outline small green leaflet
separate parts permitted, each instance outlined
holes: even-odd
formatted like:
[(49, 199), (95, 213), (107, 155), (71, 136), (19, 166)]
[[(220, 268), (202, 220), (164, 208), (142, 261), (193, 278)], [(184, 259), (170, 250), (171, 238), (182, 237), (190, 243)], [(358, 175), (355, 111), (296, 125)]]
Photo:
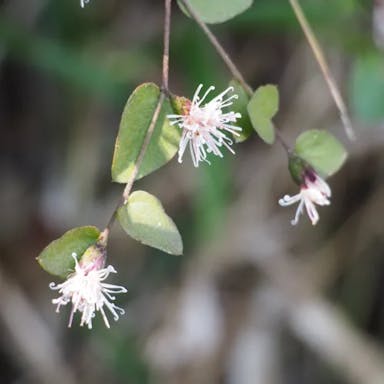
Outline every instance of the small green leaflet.
[(154, 196), (144, 191), (135, 191), (130, 196), (126, 204), (118, 210), (117, 217), (124, 230), (133, 238), (145, 244), (171, 254), (178, 255), (182, 254), (183, 250), (182, 238), (176, 226), (170, 217), (166, 214), (160, 201)]
[[(159, 99), (160, 93), (158, 86), (152, 83), (145, 83), (136, 88), (129, 98), (122, 115), (119, 131), (116, 141), (112, 164), (112, 178), (114, 182), (124, 183), (128, 182), (134, 168)], [(152, 137), (139, 170), (138, 179), (150, 173), (164, 165), (173, 158), (177, 151), (181, 132), (177, 126), (171, 126), (165, 115), (173, 113), (169, 101), (167, 98), (164, 103)]]
[(253, 127), (261, 138), (264, 141), (269, 144), (273, 144), (275, 140), (275, 129), (272, 120), (279, 108), (279, 95), (277, 87), (274, 85), (267, 85), (257, 88), (248, 104), (247, 108)]
[[(225, 22), (225, 21), (229, 20), (243, 12), (253, 4), (253, 0), (189, 0), (190, 5), (193, 10), (199, 15), (203, 22), (212, 24)], [(184, 13), (188, 14), (182, 1), (178, 0), (178, 4)]]
[(236, 99), (234, 99), (233, 104), (228, 108), (232, 111), (240, 113), (242, 117), (236, 121), (234, 125), (238, 126), (242, 128), (242, 132), (239, 132), (240, 136), (233, 135), (235, 141), (238, 143), (245, 141), (253, 132), (253, 128), (248, 114), (247, 107), (249, 100), (249, 96), (241, 85), (238, 81), (233, 79), (231, 80), (229, 85), (233, 87), (233, 93), (239, 97)]
[(75, 262), (72, 253), (76, 253), (78, 259), (80, 259), (83, 254), (91, 245), (95, 244), (99, 237), (100, 232), (96, 227), (90, 226), (83, 226), (67, 231), (64, 235), (50, 243), (40, 254), (37, 258), (37, 260), (42, 268), (49, 273), (64, 278), (74, 270)]
[(326, 131), (320, 130), (308, 130), (300, 135), (297, 139), (295, 145), (295, 153), (309, 164), (319, 173), (324, 177), (330, 176), (339, 170), (347, 158), (347, 153), (343, 145), (331, 134)]

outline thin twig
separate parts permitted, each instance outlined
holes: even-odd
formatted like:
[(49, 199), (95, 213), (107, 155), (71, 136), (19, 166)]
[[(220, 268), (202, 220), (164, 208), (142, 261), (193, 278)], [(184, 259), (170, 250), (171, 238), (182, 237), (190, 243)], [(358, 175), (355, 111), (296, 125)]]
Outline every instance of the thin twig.
[(161, 91), (158, 102), (145, 138), (136, 162), (134, 166), (131, 174), (130, 179), (127, 183), (123, 193), (123, 202), (126, 203), (129, 197), (130, 192), (137, 176), (144, 157), (149, 144), (156, 125), (161, 109), (165, 96)]
[(138, 174), (146, 152), (156, 126), (165, 97), (169, 93), (168, 89), (169, 69), (169, 46), (170, 34), (171, 8), (172, 0), (165, 0), (164, 32), (163, 45), (162, 76), (162, 81), (161, 92), (148, 129), (144, 138), (140, 151), (122, 195), (113, 212), (104, 231), (101, 233), (101, 238), (105, 245), (112, 227), (116, 219), (117, 212), (120, 207), (127, 202), (134, 183)]
[(353, 130), (351, 121), (349, 117), (347, 109), (328, 64), (325, 58), (325, 56), (315, 35), (312, 30), (310, 25), (298, 1), (296, 0), (289, 0), (293, 10), (311, 48), (320, 68), (330, 90), (332, 96), (339, 111), (340, 117), (344, 126), (347, 135), (350, 140), (355, 140), (355, 134)]
[(162, 77), (162, 84), (160, 96), (147, 132), (131, 175), (130, 179), (127, 183), (122, 196), (124, 204), (127, 201), (131, 190), (138, 173), (155, 128), (165, 97), (165, 93), (168, 93), (169, 65), (169, 49), (170, 31), (171, 9), (171, 4), (172, 0), (165, 0), (164, 32), (163, 43), (163, 54)]
[(276, 139), (281, 145), (284, 148), (288, 155), (292, 153), (292, 149), (291, 148), (286, 141), (283, 136), (280, 130), (280, 129), (275, 126), (275, 131)]
[[(216, 37), (207, 26), (197, 13), (193, 9), (190, 4), (189, 0), (181, 0), (185, 7), (189, 13), (205, 34), (219, 55), (227, 66), (229, 70), (233, 76), (242, 86), (248, 95), (252, 97), (253, 93), (253, 89), (245, 80), (243, 76), (239, 70), (221, 44)], [(288, 154), (291, 152), (290, 146), (286, 142), (278, 128), (275, 128), (277, 141), (281, 144)]]
[(165, 0), (165, 7), (164, 26), (163, 49), (163, 56), (162, 79), (162, 89), (168, 91), (169, 66), (169, 54), (170, 32), (171, 9), (172, 0)]
[(180, 0), (183, 4), (188, 12), (200, 27), (223, 60), (232, 74), (235, 79), (240, 82), (246, 92), (252, 97), (253, 92), (251, 87), (247, 83), (241, 73), (233, 62), (216, 37), (202, 20), (198, 14), (194, 11), (190, 4), (189, 0)]

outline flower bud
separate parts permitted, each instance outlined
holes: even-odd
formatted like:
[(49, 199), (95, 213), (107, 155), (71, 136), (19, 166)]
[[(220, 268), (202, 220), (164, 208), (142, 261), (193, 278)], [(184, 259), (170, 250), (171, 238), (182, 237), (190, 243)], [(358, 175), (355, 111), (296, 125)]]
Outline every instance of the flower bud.
[(80, 266), (87, 269), (99, 269), (103, 268), (105, 264), (106, 254), (106, 247), (97, 242), (96, 244), (92, 245), (85, 251), (80, 260), (79, 263)]
[(307, 170), (312, 169), (308, 163), (300, 157), (294, 154), (290, 154), (289, 156), (289, 160), (288, 167), (292, 178), (297, 185), (301, 185), (303, 183), (305, 174)]
[(181, 96), (172, 96), (170, 99), (172, 108), (176, 115), (186, 115), (189, 113), (191, 106), (191, 100), (185, 97)]

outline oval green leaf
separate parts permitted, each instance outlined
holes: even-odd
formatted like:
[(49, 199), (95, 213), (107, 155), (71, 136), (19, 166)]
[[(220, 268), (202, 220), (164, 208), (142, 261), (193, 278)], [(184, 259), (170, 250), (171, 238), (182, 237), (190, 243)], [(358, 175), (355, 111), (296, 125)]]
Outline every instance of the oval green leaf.
[(64, 278), (74, 270), (75, 262), (71, 254), (75, 252), (78, 258), (86, 251), (88, 247), (95, 243), (98, 239), (100, 232), (96, 227), (90, 226), (83, 226), (67, 231), (64, 235), (50, 243), (40, 254), (37, 258), (37, 260), (42, 268), (49, 273)]
[[(145, 83), (136, 88), (129, 98), (122, 115), (119, 131), (116, 141), (112, 164), (112, 178), (114, 182), (124, 183), (128, 182), (134, 168), (159, 99), (160, 93), (158, 86), (152, 83)], [(164, 165), (173, 158), (177, 151), (180, 138), (180, 129), (175, 126), (171, 126), (165, 115), (173, 113), (169, 101), (167, 98), (164, 103), (148, 147), (138, 173), (137, 179), (138, 179), (150, 173)]]
[(248, 104), (247, 108), (253, 128), (254, 128), (263, 141), (269, 144), (273, 144), (275, 140), (275, 129), (272, 120), (279, 108), (279, 95), (277, 87), (274, 85), (267, 85), (257, 88)]
[(117, 217), (124, 230), (133, 238), (145, 244), (171, 254), (178, 255), (182, 254), (183, 250), (182, 240), (179, 232), (176, 226), (170, 217), (166, 214), (160, 201), (154, 196), (144, 191), (135, 191), (130, 196), (127, 203), (118, 210)]
[(347, 153), (343, 145), (331, 134), (325, 131), (319, 130), (310, 130), (301, 134), (297, 139), (295, 145), (295, 153), (307, 162), (318, 172), (325, 177), (330, 176), (340, 169), (347, 157)]
[[(203, 22), (212, 24), (225, 22), (225, 21), (229, 20), (243, 12), (253, 4), (253, 0), (188, 0), (191, 7), (199, 16)], [(183, 12), (189, 16), (186, 10), (182, 0), (178, 0), (178, 3)]]
[(231, 80), (229, 85), (233, 87), (233, 93), (239, 97), (236, 99), (234, 99), (232, 106), (229, 107), (232, 111), (240, 113), (242, 117), (236, 121), (236, 125), (242, 128), (242, 132), (239, 132), (239, 136), (233, 135), (235, 142), (239, 143), (244, 141), (249, 138), (253, 131), (252, 123), (251, 122), (247, 110), (247, 106), (250, 98), (244, 89), (238, 81), (233, 79)]

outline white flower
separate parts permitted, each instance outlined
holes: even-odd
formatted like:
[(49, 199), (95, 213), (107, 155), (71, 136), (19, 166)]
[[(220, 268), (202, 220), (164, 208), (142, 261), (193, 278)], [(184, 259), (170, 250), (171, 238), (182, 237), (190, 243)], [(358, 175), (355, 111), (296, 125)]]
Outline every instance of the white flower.
[(84, 265), (80, 265), (74, 252), (72, 256), (75, 260), (75, 272), (68, 276), (66, 281), (60, 284), (51, 283), (50, 288), (54, 290), (58, 290), (61, 296), (51, 301), (53, 304), (57, 304), (56, 312), (59, 312), (61, 306), (72, 302), (72, 307), (68, 327), (71, 327), (74, 314), (78, 311), (82, 313), (80, 326), (87, 325), (90, 330), (92, 327), (92, 320), (95, 316), (95, 311), (100, 311), (104, 320), (106, 327), (110, 327), (107, 317), (104, 310), (104, 306), (111, 312), (115, 321), (119, 319), (119, 315), (124, 314), (124, 310), (111, 302), (116, 298), (111, 294), (120, 293), (126, 293), (127, 291), (124, 287), (103, 283), (110, 273), (116, 273), (116, 271), (111, 265), (104, 268), (98, 260)]
[(240, 127), (233, 125), (237, 119), (241, 118), (241, 114), (231, 111), (223, 113), (223, 109), (229, 107), (238, 96), (236, 94), (227, 97), (228, 92), (233, 91), (233, 87), (230, 87), (207, 103), (203, 105), (202, 104), (210, 92), (216, 88), (211, 86), (200, 99), (199, 94), (203, 86), (200, 83), (193, 97), (192, 101), (188, 101), (185, 107), (185, 113), (181, 115), (168, 115), (172, 125), (178, 124), (183, 131), (179, 146), (178, 161), (182, 163), (182, 157), (189, 142), (190, 151), (194, 166), (197, 167), (201, 161), (205, 161), (209, 163), (207, 159), (207, 153), (212, 153), (222, 158), (221, 146), (225, 146), (230, 152), (234, 153), (231, 147), (233, 141), (225, 134), (227, 133), (239, 136)]
[(315, 204), (322, 206), (330, 204), (331, 190), (329, 186), (321, 177), (311, 170), (306, 170), (303, 179), (300, 189), (300, 192), (296, 195), (292, 196), (286, 195), (278, 201), (281, 206), (287, 206), (299, 202), (299, 204), (294, 218), (291, 222), (293, 226), (298, 223), (299, 217), (303, 212), (305, 206), (308, 215), (313, 225), (317, 223), (319, 219), (319, 215)]
[(85, 5), (85, 4), (89, 3), (90, 0), (80, 0), (80, 4), (83, 9)]

